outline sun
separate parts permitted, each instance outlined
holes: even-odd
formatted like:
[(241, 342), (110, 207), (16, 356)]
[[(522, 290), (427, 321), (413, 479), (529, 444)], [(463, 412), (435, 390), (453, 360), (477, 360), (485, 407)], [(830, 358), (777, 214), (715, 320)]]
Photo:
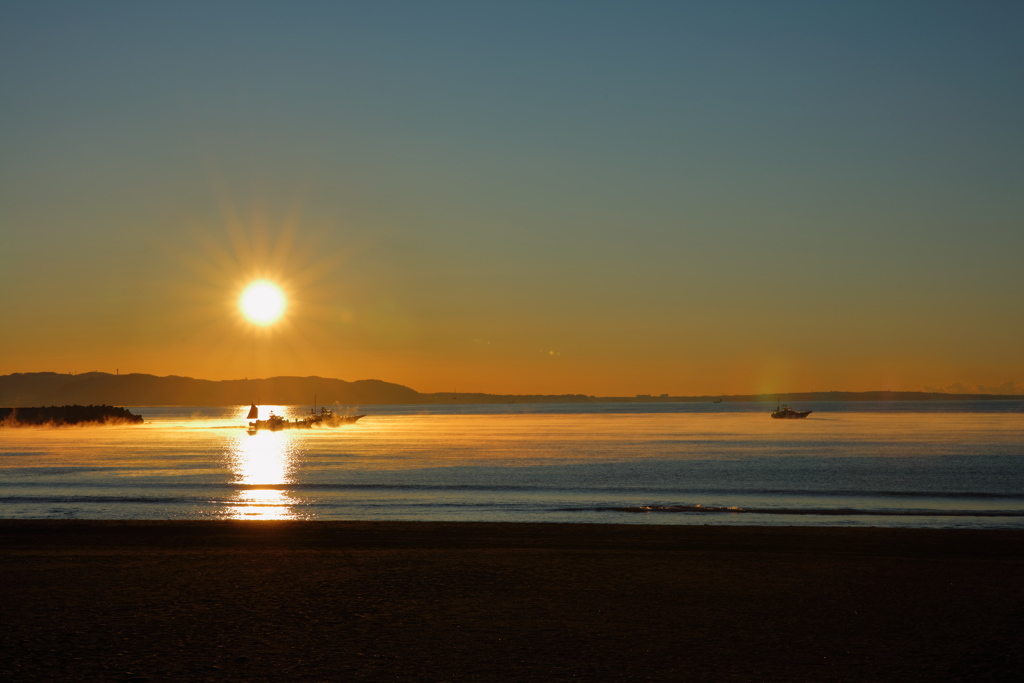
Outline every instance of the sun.
[(242, 293), (239, 302), (239, 307), (246, 318), (253, 323), (259, 325), (268, 325), (280, 319), (286, 308), (287, 302), (284, 293), (280, 287), (272, 282), (265, 280), (259, 280), (249, 284)]

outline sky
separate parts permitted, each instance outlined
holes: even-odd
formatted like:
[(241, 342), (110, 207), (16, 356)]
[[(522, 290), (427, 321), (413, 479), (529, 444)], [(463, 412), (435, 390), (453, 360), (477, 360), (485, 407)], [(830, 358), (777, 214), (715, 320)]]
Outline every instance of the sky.
[[(427, 392), (715, 395), (804, 391), (930, 390), (1024, 392), (1024, 5), (1016, 2), (292, 2), (3, 2), (0, 15), (0, 374), (41, 371), (173, 374), (212, 379), (290, 375), (387, 380)], [(242, 317), (237, 302), (245, 284), (260, 277), (279, 283), (289, 300), (285, 316), (274, 325), (256, 326)]]

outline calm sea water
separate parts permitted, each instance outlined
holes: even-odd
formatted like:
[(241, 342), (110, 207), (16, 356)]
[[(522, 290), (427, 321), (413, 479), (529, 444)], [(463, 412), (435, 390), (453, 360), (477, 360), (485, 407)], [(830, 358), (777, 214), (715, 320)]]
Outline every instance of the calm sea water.
[[(923, 527), (1024, 528), (1024, 401), (921, 403), (808, 403), (797, 408), (815, 410), (807, 420), (771, 420), (769, 404), (630, 404), (431, 406), (372, 406), (357, 424), (335, 428), (248, 434), (242, 427), (247, 407), (132, 408), (147, 419), (142, 426), (1, 429), (0, 434), (0, 518), (167, 519), (455, 520), (665, 524), (902, 526)], [(272, 407), (284, 416), (304, 414), (309, 406)]]

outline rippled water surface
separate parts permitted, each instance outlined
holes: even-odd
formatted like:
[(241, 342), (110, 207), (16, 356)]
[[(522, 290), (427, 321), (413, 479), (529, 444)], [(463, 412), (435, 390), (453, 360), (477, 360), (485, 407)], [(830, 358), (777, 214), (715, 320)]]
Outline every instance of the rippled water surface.
[[(369, 519), (599, 522), (674, 524), (769, 524), (1024, 528), (1024, 401), (959, 404), (818, 404), (799, 407), (815, 411), (807, 420), (771, 420), (769, 406), (754, 404), (636, 404), (366, 407), (360, 422), (338, 428), (245, 433), (245, 406), (226, 408), (132, 408), (147, 419), (142, 426), (0, 429), (0, 518), (178, 519)], [(279, 415), (300, 414), (309, 408), (277, 406)]]

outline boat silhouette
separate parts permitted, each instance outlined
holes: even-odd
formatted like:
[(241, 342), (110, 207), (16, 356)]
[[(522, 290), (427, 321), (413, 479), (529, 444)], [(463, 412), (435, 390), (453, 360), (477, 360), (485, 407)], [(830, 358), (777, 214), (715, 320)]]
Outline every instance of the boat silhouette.
[(335, 415), (332, 410), (322, 407), (318, 413), (314, 407), (307, 416), (301, 419), (289, 420), (277, 415), (272, 410), (266, 420), (259, 420), (257, 406), (253, 403), (248, 414), (247, 419), (257, 418), (248, 423), (247, 433), (254, 434), (260, 430), (279, 431), (287, 429), (308, 429), (315, 426), (332, 427), (354, 423), (366, 415)]
[(805, 418), (813, 412), (813, 411), (800, 412), (793, 409), (788, 405), (777, 404), (777, 410), (771, 413), (771, 417), (775, 419), (798, 419)]

